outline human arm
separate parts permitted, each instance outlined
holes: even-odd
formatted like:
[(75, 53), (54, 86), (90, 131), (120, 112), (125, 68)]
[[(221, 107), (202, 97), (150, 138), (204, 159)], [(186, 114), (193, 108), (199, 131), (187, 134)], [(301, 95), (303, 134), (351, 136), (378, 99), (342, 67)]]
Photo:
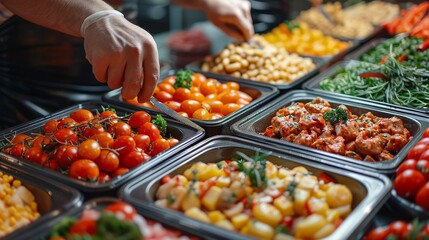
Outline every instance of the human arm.
[(228, 35), (239, 40), (248, 40), (254, 33), (250, 9), (250, 2), (246, 0), (171, 0), (172, 3), (188, 8), (204, 11), (211, 22), (218, 27)]
[(87, 59), (93, 66), (93, 72), (97, 80), (103, 83), (107, 83), (109, 87), (114, 89), (122, 86), (122, 95), (127, 98), (132, 98), (139, 95), (139, 102), (147, 101), (152, 94), (159, 76), (159, 64), (156, 44), (151, 35), (139, 27), (131, 23), (121, 16), (111, 16), (105, 17), (97, 21), (88, 27), (83, 36), (80, 31), (81, 26), (85, 18), (98, 11), (113, 9), (108, 4), (100, 0), (39, 0), (35, 1), (21, 0), (2, 0), (0, 2), (17, 15), (25, 19), (34, 23), (75, 36), (80, 37), (84, 37), (84, 45)]

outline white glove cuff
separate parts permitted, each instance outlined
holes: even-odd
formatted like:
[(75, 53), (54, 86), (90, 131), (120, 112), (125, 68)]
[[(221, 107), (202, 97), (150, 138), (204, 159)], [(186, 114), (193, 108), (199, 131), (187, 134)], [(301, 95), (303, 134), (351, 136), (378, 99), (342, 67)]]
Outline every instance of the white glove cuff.
[(123, 17), (124, 15), (120, 12), (116, 10), (110, 9), (112, 10), (102, 10), (94, 13), (85, 18), (81, 26), (81, 35), (84, 37), (85, 32), (88, 27), (97, 21), (103, 18), (108, 17), (114, 15), (118, 15)]

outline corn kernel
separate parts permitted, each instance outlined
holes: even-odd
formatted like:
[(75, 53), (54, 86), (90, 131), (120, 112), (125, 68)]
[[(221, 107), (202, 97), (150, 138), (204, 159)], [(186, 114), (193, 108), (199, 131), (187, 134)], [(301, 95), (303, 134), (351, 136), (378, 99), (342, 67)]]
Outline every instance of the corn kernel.
[(16, 180), (14, 182), (13, 180), (13, 185), (15, 188), (19, 188), (17, 187), (21, 186), (21, 181), (20, 180)]

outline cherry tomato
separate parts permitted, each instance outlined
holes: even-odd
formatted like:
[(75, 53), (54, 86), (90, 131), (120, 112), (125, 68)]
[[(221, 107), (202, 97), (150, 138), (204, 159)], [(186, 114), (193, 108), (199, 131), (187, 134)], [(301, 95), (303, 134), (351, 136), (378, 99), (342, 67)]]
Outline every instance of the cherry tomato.
[(93, 139), (97, 141), (102, 148), (107, 148), (111, 147), (114, 141), (113, 137), (110, 133), (106, 132), (101, 132), (103, 133), (99, 133), (91, 137), (91, 139)]
[(421, 187), (416, 196), (416, 197), (415, 201), (417, 205), (418, 205), (427, 211), (429, 211), (429, 182), (425, 182), (427, 183), (422, 187)]
[(429, 138), (429, 128), (426, 128), (423, 133), (422, 138)]
[(217, 85), (217, 93), (219, 94), (230, 90), (227, 84), (221, 84)]
[(171, 147), (179, 143), (179, 140), (175, 138), (170, 138), (166, 141), (168, 141), (170, 147)]
[(131, 126), (124, 122), (120, 121), (116, 123), (115, 123), (109, 128), (109, 132), (115, 137), (122, 136), (130, 136), (131, 134)]
[(10, 154), (14, 156), (19, 157), (23, 156), (23, 155), (26, 150), (26, 148), (24, 144), (22, 143), (17, 143), (19, 144), (15, 144), (12, 148), (11, 147)]
[(105, 130), (103, 126), (99, 124), (95, 124), (94, 126), (85, 128), (83, 132), (83, 136), (86, 138), (90, 138), (95, 135), (101, 133), (105, 132)]
[(398, 195), (405, 198), (410, 199), (414, 199), (414, 198), (419, 190), (425, 183), (426, 181), (422, 173), (421, 174), (418, 170), (412, 169), (408, 169), (401, 173), (402, 174), (397, 175), (394, 181), (394, 187)]
[(170, 175), (167, 175), (163, 177), (161, 181), (162, 184), (164, 184), (170, 181), (172, 178)]
[(425, 177), (427, 182), (428, 180), (429, 182), (429, 160), (424, 159), (420, 159), (422, 160), (417, 161), (416, 165), (416, 169), (419, 170)]
[(206, 78), (203, 74), (199, 73), (194, 73), (192, 76), (192, 85), (198, 87), (202, 84), (201, 83), (206, 81)]
[(149, 122), (151, 121), (151, 117), (147, 112), (143, 111), (136, 111), (138, 112), (134, 112), (130, 117), (128, 121), (128, 124), (133, 128), (138, 128), (144, 124), (144, 123)]
[(55, 158), (58, 164), (61, 169), (66, 170), (71, 166), (72, 162), (78, 159), (78, 148), (77, 146), (69, 145), (62, 145), (57, 148), (57, 150), (55, 154)]
[(408, 234), (410, 230), (410, 225), (407, 223), (403, 221), (396, 221), (389, 224), (389, 226), (390, 234), (396, 236), (400, 238), (398, 239), (405, 239)]
[[(423, 160), (429, 160), (429, 149), (427, 149), (427, 150), (423, 152), (420, 156), (419, 160), (425, 159)], [(428, 146), (429, 148), (429, 145)]]
[(174, 94), (176, 89), (172, 86), (174, 85), (166, 82), (162, 82), (164, 83), (158, 84), (158, 88), (162, 91), (166, 92), (172, 95)]
[(45, 161), (44, 160), (43, 166), (46, 168), (48, 168), (52, 170), (57, 171), (59, 170), (59, 167), (57, 161), (54, 159), (49, 159)]
[(113, 203), (107, 206), (105, 210), (116, 214), (120, 214), (127, 220), (133, 220), (137, 213), (135, 209), (135, 208), (128, 204), (123, 202), (115, 202), (117, 203)]
[(22, 143), (25, 141), (23, 140), (30, 139), (31, 137), (25, 134), (19, 134), (14, 137), (13, 138), (11, 141), (12, 144)]
[(133, 150), (136, 146), (136, 144), (134, 140), (131, 136), (121, 136), (115, 140), (112, 145), (112, 148), (118, 152), (121, 155), (125, 154)]
[(230, 90), (222, 93), (218, 96), (218, 100), (219, 100), (225, 104), (232, 103), (236, 103), (237, 101), (240, 97), (238, 93), (238, 91), (234, 90)]
[(154, 92), (154, 97), (160, 101), (161, 102), (172, 101), (173, 99), (173, 95), (165, 91), (162, 91), (162, 90), (155, 93)]
[(118, 117), (115, 111), (109, 110), (108, 110), (101, 112), (99, 115), (100, 119), (104, 119), (109, 118), (113, 121), (111, 122), (116, 122), (119, 120), (115, 119)]
[(336, 182), (333, 178), (326, 173), (325, 172), (321, 172), (319, 175), (319, 181), (323, 181), (326, 184), (333, 182), (334, 183)]
[(423, 138), (419, 141), (418, 142), (417, 144), (424, 144), (429, 145), (429, 137), (425, 137)]
[(195, 100), (186, 100), (181, 103), (181, 109), (182, 111), (187, 113), (189, 115), (187, 116), (192, 116), (192, 115), (197, 109), (201, 108), (202, 104), (199, 102)]
[(225, 104), (222, 108), (221, 113), (225, 116), (233, 112), (234, 112), (240, 108), (240, 106), (238, 104), (234, 103), (227, 103), (229, 104)]
[(203, 95), (216, 94), (217, 94), (218, 90), (216, 86), (215, 82), (211, 81), (206, 81), (200, 84), (200, 90)]
[(43, 127), (44, 133), (46, 133), (46, 134), (55, 132), (57, 129), (58, 121), (56, 120), (50, 120), (46, 122)]
[(58, 130), (54, 133), (55, 139), (61, 143), (69, 143), (76, 144), (77, 142), (77, 134), (72, 130), (67, 128), (63, 128)]
[(161, 139), (163, 138), (159, 139), (158, 139), (152, 142), (151, 155), (154, 156), (163, 151), (169, 148), (170, 147), (169, 142), (165, 139)]
[(418, 235), (417, 238), (417, 240), (421, 240), (426, 239), (429, 237), (429, 225), (427, 225), (429, 224), (425, 225)]
[(210, 115), (209, 111), (203, 108), (201, 108), (197, 109), (192, 115), (192, 118), (199, 120), (208, 120), (210, 119)]
[(172, 100), (179, 102), (182, 102), (186, 100), (190, 99), (191, 93), (191, 91), (189, 89), (185, 88), (177, 88), (175, 92)]
[(413, 147), (410, 151), (407, 156), (407, 159), (416, 159), (416, 160), (420, 159), (421, 154), (427, 150), (429, 149), (429, 145), (423, 144), (417, 144), (417, 145)]
[(133, 138), (135, 141), (137, 149), (138, 148), (140, 148), (145, 151), (149, 148), (150, 144), (151, 141), (149, 136), (144, 134), (135, 134)]
[(78, 123), (84, 122), (88, 122), (92, 120), (94, 117), (91, 111), (90, 111), (86, 109), (78, 109), (80, 110), (76, 110), (71, 113), (70, 112), (70, 117), (73, 119)]
[(120, 163), (122, 167), (125, 167), (130, 169), (135, 167), (146, 161), (146, 160), (142, 152), (138, 150), (133, 150), (121, 156), (120, 157)]
[(209, 120), (213, 120), (220, 119), (224, 117), (221, 113), (210, 113)]
[(42, 153), (43, 155), (42, 148), (40, 147), (31, 147), (25, 151), (23, 158), (37, 163), (42, 164), (41, 159), (42, 161)]
[(128, 168), (120, 167), (119, 168), (115, 170), (112, 174), (112, 177), (116, 177), (124, 174), (130, 171), (129, 170)]
[(378, 227), (370, 232), (365, 238), (367, 240), (383, 240), (387, 239), (387, 238), (390, 233), (390, 228), (388, 227)]
[(51, 143), (51, 139), (48, 137), (47, 137), (40, 135), (33, 139), (33, 140), (31, 144), (32, 147), (38, 147), (42, 148), (47, 145)]
[(70, 227), (69, 232), (70, 235), (76, 235), (80, 236), (87, 235), (94, 236), (96, 233), (96, 220), (94, 219), (80, 219)]
[(190, 99), (195, 100), (199, 102), (203, 102), (205, 99), (204, 95), (199, 92), (193, 92), (195, 93), (191, 93)]
[(181, 103), (180, 103), (176, 101), (167, 101), (165, 102), (164, 103), (164, 104), (173, 110), (177, 112), (181, 111)]
[(181, 115), (182, 115), (182, 116), (187, 118), (190, 116), (185, 112), (181, 111), (177, 113)]
[(107, 149), (102, 149), (99, 156), (95, 161), (101, 171), (108, 172), (112, 172), (118, 168), (119, 166), (119, 157), (113, 152)]
[(109, 175), (110, 174), (108, 174), (104, 172), (100, 172), (98, 179), (98, 182), (101, 183), (110, 181), (111, 179)]
[(148, 122), (144, 124), (139, 128), (138, 133), (141, 134), (148, 135), (152, 142), (153, 141), (157, 139), (161, 138), (161, 136), (160, 132), (158, 128), (155, 124)]
[(74, 161), (70, 167), (69, 172), (69, 176), (76, 179), (80, 180), (91, 181), (97, 181), (97, 179), (99, 175), (99, 169), (97, 165), (97, 164), (90, 160), (86, 159), (81, 159)]
[(401, 164), (397, 170), (397, 175), (401, 174), (402, 172), (408, 169), (416, 169), (417, 161), (413, 159), (408, 159), (406, 160), (402, 163)]
[(76, 125), (77, 124), (75, 120), (71, 118), (62, 118), (64, 119), (60, 119), (57, 126), (57, 129), (70, 128)]
[(175, 78), (176, 80), (176, 76), (168, 76), (170, 77), (165, 77), (167, 78), (163, 79), (162, 83), (167, 83), (173, 85), (174, 85), (175, 81), (176, 82)]
[(78, 148), (78, 154), (80, 158), (85, 159), (94, 160), (98, 158), (100, 154), (101, 149), (99, 144), (96, 140), (92, 139), (88, 139), (81, 143)]

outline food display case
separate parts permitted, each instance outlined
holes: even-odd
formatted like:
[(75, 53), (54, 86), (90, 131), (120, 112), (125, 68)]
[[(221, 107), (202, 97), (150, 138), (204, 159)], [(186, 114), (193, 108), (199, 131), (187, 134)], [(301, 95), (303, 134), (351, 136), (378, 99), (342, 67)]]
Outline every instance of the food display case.
[[(327, 2), (298, 10), (292, 9), (307, 4), (282, 1), (251, 1), (256, 30), (261, 28), (260, 20), (269, 21), (248, 40), (235, 41), (213, 32), (214, 24), (204, 22), (189, 28), (202, 34), (215, 50), (193, 62), (187, 62), (182, 69), (175, 68), (174, 60), (163, 55), (168, 47), (164, 41), (176, 33), (177, 29), (154, 36), (163, 67), (150, 101), (141, 104), (137, 98), (123, 98), (122, 89), (107, 90), (105, 84), (97, 83), (100, 89), (94, 98), (86, 98), (81, 94), (91, 90), (83, 84), (87, 79), (80, 78), (75, 87), (65, 87), (51, 75), (48, 83), (15, 95), (20, 89), (4, 90), (5, 99), (19, 99), (35, 111), (45, 110), (43, 116), (0, 131), (0, 192), (0, 239), (40, 239), (59, 240), (73, 238), (115, 239), (124, 236), (139, 239), (391, 239), (425, 239), (429, 236), (429, 46), (427, 30), (429, 3), (398, 3), (394, 1)], [(8, 69), (10, 61), (2, 61), (0, 76), (8, 84), (25, 75), (27, 80), (32, 78), (31, 72), (21, 71), (16, 67)], [(12, 103), (6, 102), (8, 124), (27, 115)], [(32, 98), (44, 98), (39, 101), (62, 110), (51, 112), (32, 103)], [(137, 7), (147, 5), (145, 0), (123, 2)], [(171, 18), (170, 26), (191, 25)], [(16, 81), (16, 86), (24, 86), (29, 81)], [(45, 77), (38, 73), (34, 78), (41, 82)], [(3, 236), (14, 225), (21, 227)], [(62, 98), (79, 103), (72, 106)], [(157, 19), (155, 10), (149, 18)], [(68, 95), (69, 91), (81, 92)]]

